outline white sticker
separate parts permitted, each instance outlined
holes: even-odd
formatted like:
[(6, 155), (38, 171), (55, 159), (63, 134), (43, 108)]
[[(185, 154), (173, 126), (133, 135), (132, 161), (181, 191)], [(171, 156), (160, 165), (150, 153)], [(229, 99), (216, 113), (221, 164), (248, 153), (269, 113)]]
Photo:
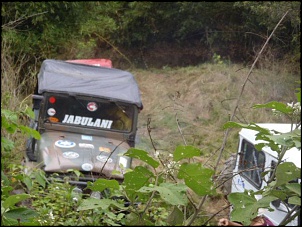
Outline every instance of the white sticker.
[(69, 152), (64, 152), (63, 155), (64, 158), (70, 159), (74, 159), (79, 157), (79, 154), (75, 152), (71, 151), (67, 151)]
[(89, 111), (93, 111), (92, 112), (97, 110), (98, 108), (97, 104), (94, 102), (90, 102), (87, 104), (87, 108)]
[(83, 163), (85, 164), (81, 164), (83, 165), (81, 166), (84, 171), (91, 171), (93, 168), (92, 164), (88, 163)]
[(56, 110), (53, 108), (49, 108), (47, 111), (48, 115), (50, 116), (54, 116), (56, 114)]
[[(107, 157), (108, 156), (99, 155), (95, 157), (97, 158), (97, 160), (101, 162), (106, 162), (107, 161), (108, 163), (112, 163), (113, 160), (112, 159)], [(106, 160), (108, 159), (108, 161)]]
[(87, 140), (92, 141), (93, 140), (92, 136), (83, 135), (81, 136), (82, 140)]
[(93, 144), (79, 143), (79, 147), (82, 148), (87, 148), (94, 149), (94, 145)]
[(119, 164), (123, 165), (124, 168), (127, 167), (127, 162), (128, 162), (126, 158), (124, 157), (120, 157), (119, 160)]
[(76, 143), (72, 141), (66, 140), (59, 140), (55, 142), (55, 145), (62, 148), (71, 148), (76, 146)]
[(92, 117), (87, 117), (70, 115), (66, 114), (63, 119), (62, 123), (80, 125), (84, 126), (88, 126), (97, 127), (106, 128), (110, 129), (113, 122), (112, 120), (98, 119), (97, 119), (94, 121)]

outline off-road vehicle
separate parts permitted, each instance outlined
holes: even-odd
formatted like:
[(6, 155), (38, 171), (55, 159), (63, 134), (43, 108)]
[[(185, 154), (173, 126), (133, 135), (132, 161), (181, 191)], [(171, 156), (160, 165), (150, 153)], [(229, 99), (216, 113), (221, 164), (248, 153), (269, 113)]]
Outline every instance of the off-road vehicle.
[(95, 60), (65, 61), (48, 59), (43, 61), (38, 77), (38, 82), (35, 94), (33, 94), (33, 108), (36, 117), (30, 126), (34, 128), (41, 134), (41, 140), (30, 138), (27, 143), (25, 162), (26, 167), (36, 166), (42, 169), (48, 174), (57, 173), (62, 177), (68, 175), (68, 170), (76, 170), (82, 173), (79, 179), (70, 179), (71, 183), (85, 187), (88, 181), (92, 182), (99, 178), (123, 180), (123, 174), (113, 174), (114, 169), (122, 173), (131, 166), (132, 159), (123, 155), (128, 149), (135, 146), (138, 118), (138, 114), (143, 107), (138, 86), (133, 75), (129, 72), (113, 68), (107, 62)]

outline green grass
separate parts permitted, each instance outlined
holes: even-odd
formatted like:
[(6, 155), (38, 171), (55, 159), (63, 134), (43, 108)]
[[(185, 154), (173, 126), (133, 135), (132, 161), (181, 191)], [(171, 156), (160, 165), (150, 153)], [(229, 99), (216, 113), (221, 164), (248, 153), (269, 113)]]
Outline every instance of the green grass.
[[(223, 138), (223, 124), (227, 122), (232, 114), (243, 85), (250, 68), (240, 65), (210, 64), (202, 64), (195, 67), (171, 68), (143, 70), (133, 70), (132, 72), (135, 76), (141, 90), (144, 108), (140, 114), (138, 132), (142, 141), (148, 140), (146, 130), (146, 125), (148, 118), (151, 118), (151, 124), (152, 128), (151, 135), (156, 144), (161, 148), (172, 152), (177, 144), (185, 144), (178, 129), (175, 117), (176, 113), (180, 127), (188, 145), (193, 145), (206, 150), (211, 153), (221, 146)], [(300, 75), (293, 74), (290, 69), (285, 69), (281, 63), (278, 69), (276, 63), (272, 69), (255, 69), (245, 87), (235, 116), (234, 121), (247, 123), (252, 122), (288, 122), (285, 118), (280, 119), (272, 115), (270, 111), (265, 109), (253, 109), (252, 106), (256, 104), (263, 104), (271, 101), (288, 102), (295, 100), (294, 91), (298, 85), (295, 81), (300, 80)], [(237, 135), (239, 130), (231, 132), (227, 142), (225, 158), (231, 153), (236, 152), (238, 139)]]

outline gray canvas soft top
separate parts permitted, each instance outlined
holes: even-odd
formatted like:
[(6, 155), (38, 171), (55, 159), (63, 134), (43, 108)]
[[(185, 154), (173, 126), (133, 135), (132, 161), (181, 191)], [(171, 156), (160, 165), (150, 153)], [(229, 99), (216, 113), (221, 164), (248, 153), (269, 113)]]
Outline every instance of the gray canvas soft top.
[(123, 101), (137, 105), (142, 110), (142, 104), (140, 92), (136, 81), (133, 75), (129, 72), (113, 68), (107, 68), (103, 67), (79, 64), (65, 62), (65, 61), (48, 59), (43, 61), (38, 77), (38, 93), (48, 92), (69, 93), (105, 98), (116, 101)]

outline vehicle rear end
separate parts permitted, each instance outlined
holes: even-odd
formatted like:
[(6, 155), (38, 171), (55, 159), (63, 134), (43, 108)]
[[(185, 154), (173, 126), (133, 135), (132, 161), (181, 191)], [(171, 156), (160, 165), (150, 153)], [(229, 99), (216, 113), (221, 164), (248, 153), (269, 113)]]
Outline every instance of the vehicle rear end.
[[(133, 76), (128, 72), (111, 68), (85, 65), (53, 60), (45, 60), (39, 73), (38, 92), (34, 97), (39, 101), (39, 105), (36, 126), (41, 135), (41, 139), (33, 142), (32, 157), (27, 159), (28, 164), (35, 165), (44, 170), (47, 175), (55, 173), (62, 179), (68, 177), (70, 183), (74, 184), (81, 188), (85, 188), (88, 181), (93, 182), (98, 178), (115, 179), (123, 182), (123, 173), (131, 167), (131, 158), (122, 155), (130, 148), (135, 146), (138, 114), (142, 107), (139, 90)], [(71, 173), (75, 171), (81, 172), (80, 176)]]

